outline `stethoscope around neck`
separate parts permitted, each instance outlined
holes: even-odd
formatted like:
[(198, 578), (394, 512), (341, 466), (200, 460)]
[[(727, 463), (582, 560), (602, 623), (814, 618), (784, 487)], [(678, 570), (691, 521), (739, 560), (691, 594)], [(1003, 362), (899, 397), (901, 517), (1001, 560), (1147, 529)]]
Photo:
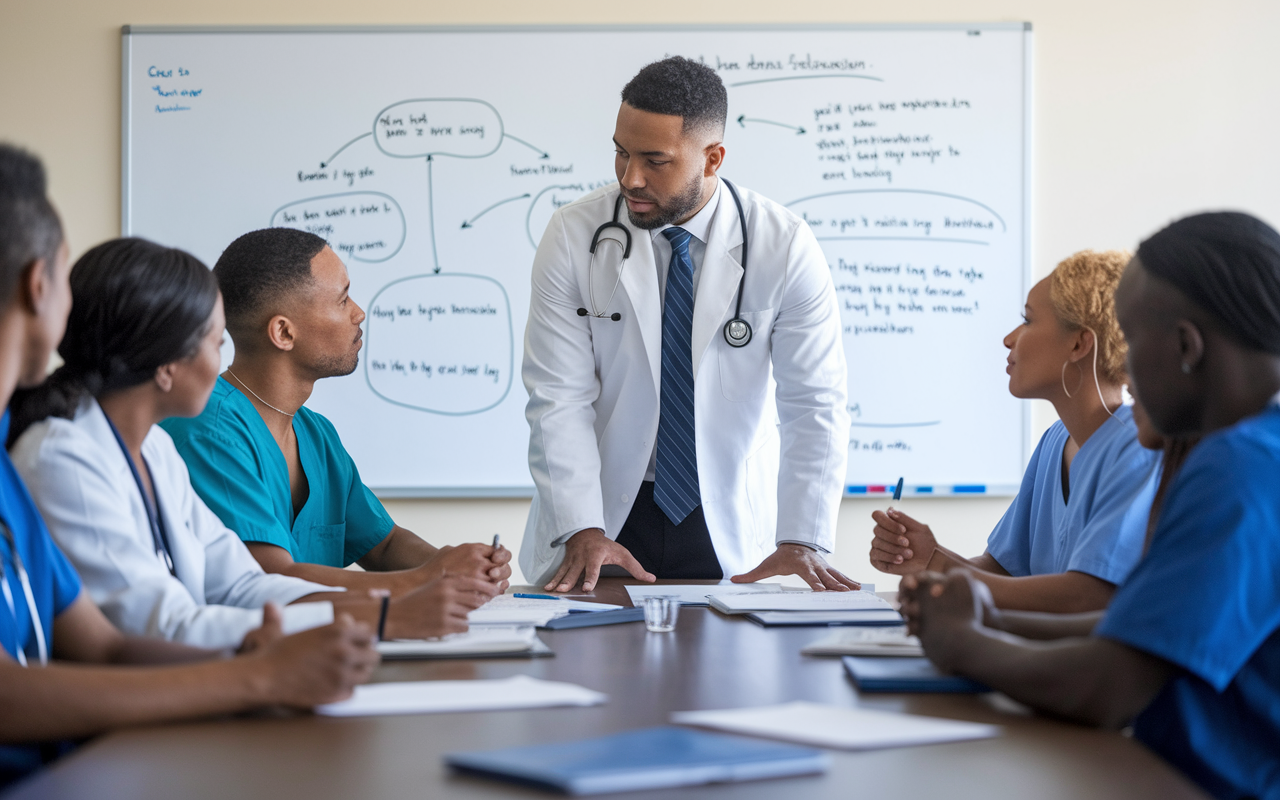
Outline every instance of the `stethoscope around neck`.
[[(34, 595), (27, 572), (23, 564), (13, 533), (5, 520), (0, 519), (0, 529), (8, 545), (12, 559), (25, 600), (36, 640), (39, 660), (42, 666), (48, 663), (48, 648)], [(17, 639), (14, 650), (16, 660), (22, 667), (28, 667), (28, 662), (22, 643), (22, 636), (17, 626), (16, 606), (2, 557), (0, 559), (0, 590), (10, 613), (15, 622), (14, 629)]]
[[(629, 258), (632, 245), (632, 236), (630, 230), (618, 220), (624, 198), (621, 192), (616, 200), (612, 219), (596, 228), (589, 250), (591, 257), (588, 267), (588, 288), (591, 311), (584, 307), (576, 309), (578, 315), (620, 321), (622, 317), (620, 313), (606, 314), (598, 310), (595, 301), (594, 282), (596, 250), (603, 233), (616, 228), (623, 233), (623, 253), (614, 286), (604, 307), (608, 308), (616, 295), (626, 262)], [(723, 333), (726, 342), (733, 347), (742, 347), (749, 343), (753, 334), (751, 326), (741, 317), (741, 310), (748, 259), (748, 240), (744, 208), (736, 188), (727, 180), (722, 179), (734, 200), (738, 213), (743, 240), (741, 264), (742, 270), (737, 295), (734, 317), (724, 326)]]

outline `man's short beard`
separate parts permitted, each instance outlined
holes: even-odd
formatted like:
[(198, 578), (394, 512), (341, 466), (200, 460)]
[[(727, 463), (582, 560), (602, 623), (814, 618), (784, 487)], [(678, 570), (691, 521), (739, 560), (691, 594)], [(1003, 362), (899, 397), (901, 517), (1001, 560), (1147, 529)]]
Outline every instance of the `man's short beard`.
[(690, 183), (684, 191), (672, 198), (668, 206), (655, 205), (656, 216), (648, 219), (639, 219), (631, 212), (629, 206), (627, 213), (631, 222), (635, 227), (645, 230), (654, 230), (684, 219), (692, 215), (701, 200), (702, 186), (702, 175), (697, 175)]
[(350, 356), (330, 356), (319, 361), (316, 365), (316, 371), (321, 378), (346, 376), (354, 372), (357, 368), (359, 355), (358, 351)]

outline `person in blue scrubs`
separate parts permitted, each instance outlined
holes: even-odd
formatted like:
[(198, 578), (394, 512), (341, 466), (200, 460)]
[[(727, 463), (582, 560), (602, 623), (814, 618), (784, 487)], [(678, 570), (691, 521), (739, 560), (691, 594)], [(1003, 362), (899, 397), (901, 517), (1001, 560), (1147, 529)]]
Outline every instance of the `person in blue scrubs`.
[(1007, 336), (1009, 390), (1016, 397), (1051, 401), (1060, 418), (1043, 435), (1030, 460), (1017, 496), (989, 537), (986, 553), (970, 560), (938, 544), (930, 527), (897, 510), (876, 511), (870, 561), (880, 571), (902, 575), (964, 567), (989, 586), (995, 602), (1000, 608), (1060, 612), (1084, 612), (1103, 608), (1142, 555), (1149, 512), (1159, 479), (1159, 454), (1141, 447), (1131, 408), (1122, 404), (1126, 347), (1115, 316), (1112, 295), (1130, 255), (1126, 253), (1082, 251), (1063, 261), (1028, 293), (1022, 324)]
[[(120, 634), (82, 590), (75, 572), (53, 542), (5, 450), (0, 450), (0, 788), (27, 776), (70, 746), (63, 743), (115, 728), (211, 716), (279, 704), (308, 707), (349, 697), (354, 685), (365, 682), (379, 661), (371, 629), (343, 615), (333, 624), (283, 638), (279, 610), (269, 605), (262, 627), (248, 636), (245, 656), (227, 660), (224, 653)], [(7, 407), (16, 389), (36, 387), (42, 380), (55, 344), (62, 337), (71, 303), (69, 255), (59, 219), (47, 197), (44, 168), (34, 156), (0, 143), (0, 406)], [(207, 663), (142, 669), (122, 665), (185, 662)], [(8, 411), (0, 419), (0, 438), (8, 433)]]
[[(1027, 614), (994, 609), (984, 586), (962, 572), (909, 576), (903, 579), (902, 605), (928, 656), (943, 669), (977, 679), (1033, 707), (1079, 722), (1116, 728), (1132, 724), (1134, 736), (1217, 798), (1280, 798), (1280, 491), (1280, 277), (1280, 233), (1256, 218), (1234, 211), (1183, 218), (1143, 242), (1117, 290), (1115, 308), (1129, 344), (1129, 366), (1136, 394), (1160, 433), (1174, 437), (1203, 436), (1171, 481), (1145, 558), (1120, 587), (1106, 612), (1088, 615)], [(1056, 639), (1052, 648), (1031, 639)]]
[[(235, 347), (234, 361), (220, 377), (204, 411), (195, 418), (172, 418), (162, 423), (189, 468), (192, 485), (203, 501), (244, 540), (264, 570), (349, 589), (388, 589), (396, 595), (414, 590), (447, 574), (485, 579), (503, 590), (510, 575), (510, 551), (493, 543), (437, 548), (395, 523), (366, 485), (328, 419), (304, 406), (317, 380), (351, 374), (357, 366), (365, 314), (348, 294), (350, 282), (341, 259), (316, 235), (288, 228), (271, 228), (244, 234), (227, 247), (213, 269), (223, 295), (227, 328)], [(365, 571), (343, 569), (357, 562)]]

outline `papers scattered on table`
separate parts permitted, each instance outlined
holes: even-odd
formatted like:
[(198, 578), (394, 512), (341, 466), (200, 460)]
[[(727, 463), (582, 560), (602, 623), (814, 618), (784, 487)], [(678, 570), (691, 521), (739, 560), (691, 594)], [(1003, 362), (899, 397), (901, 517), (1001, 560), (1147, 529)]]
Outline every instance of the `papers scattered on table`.
[(825, 772), (829, 757), (819, 750), (670, 727), (661, 727), (631, 731), (578, 741), (449, 754), (445, 762), (459, 772), (580, 795), (643, 790), (760, 779)]
[(723, 581), (718, 584), (689, 585), (685, 584), (657, 585), (629, 585), (625, 587), (633, 604), (637, 606), (643, 606), (645, 596), (677, 596), (683, 606), (708, 606), (708, 595), (715, 595), (777, 593), (784, 591), (782, 584), (768, 583), (737, 584), (727, 581)]
[(496, 596), (481, 607), (470, 612), (468, 618), (470, 625), (536, 626), (540, 626), (553, 619), (576, 612), (595, 612), (622, 608), (617, 605), (561, 599), (519, 598), (509, 594)]
[(817, 592), (787, 591), (783, 592), (763, 592), (717, 595), (712, 595), (709, 600), (710, 606), (726, 614), (739, 614), (764, 611), (792, 611), (797, 612), (818, 611), (893, 610), (891, 605), (885, 600), (872, 593), (863, 591), (849, 591), (845, 592), (829, 591)]
[(550, 655), (551, 651), (537, 636), (534, 627), (495, 626), (476, 626), (466, 633), (448, 635), (439, 639), (427, 640), (392, 640), (379, 642), (376, 647), (384, 659), (393, 660), (399, 659), (489, 657), (505, 655)]
[(517, 676), (507, 679), (378, 683), (358, 686), (349, 700), (315, 707), (316, 714), (337, 717), (460, 712), (561, 706), (588, 706), (602, 704), (608, 700), (606, 695), (575, 684), (545, 681), (525, 676)]
[(677, 723), (831, 748), (862, 750), (938, 743), (995, 737), (1001, 733), (998, 726), (853, 708), (838, 707), (806, 702), (793, 702), (774, 706), (716, 711), (690, 711), (673, 713), (672, 720)]
[(904, 625), (904, 620), (898, 612), (891, 609), (887, 610), (873, 609), (867, 610), (833, 611), (767, 611), (748, 613), (747, 618), (765, 627), (807, 627), (852, 626), (897, 627)]
[(923, 650), (917, 637), (908, 635), (905, 626), (889, 627), (846, 627), (838, 629), (804, 647), (801, 652), (807, 655), (862, 656), (923, 656)]

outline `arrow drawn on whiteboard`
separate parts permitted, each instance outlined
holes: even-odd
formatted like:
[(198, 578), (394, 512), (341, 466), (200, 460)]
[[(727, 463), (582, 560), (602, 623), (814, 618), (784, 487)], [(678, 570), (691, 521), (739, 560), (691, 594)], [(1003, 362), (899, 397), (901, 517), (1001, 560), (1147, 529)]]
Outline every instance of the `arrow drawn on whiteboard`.
[(434, 221), (433, 171), (433, 157), (427, 154), (428, 176), (429, 225), (432, 246), (433, 266), (433, 273), (438, 274), (441, 270), (439, 263), (436, 242), (436, 233)]
[(327, 160), (320, 162), (320, 168), (325, 168), (342, 152), (348, 147), (358, 141), (364, 138), (372, 135), (372, 131), (361, 134), (343, 145), (328, 158)]
[(789, 125), (775, 121), (753, 118), (749, 118), (744, 115), (740, 115), (737, 119), (738, 124), (745, 129), (747, 122), (760, 123), (782, 127), (795, 131), (797, 135), (802, 135), (806, 133), (805, 128)]
[(460, 228), (465, 229), (471, 228), (476, 221), (490, 211), (500, 206), (513, 201), (528, 198), (532, 195), (526, 193), (521, 195), (500, 201), (488, 207), (480, 212), (469, 220), (463, 222)]
[(507, 139), (511, 139), (530, 148), (540, 154), (540, 158), (545, 160), (550, 158), (549, 153), (534, 145), (524, 140), (506, 133), (504, 131), (503, 137)]

